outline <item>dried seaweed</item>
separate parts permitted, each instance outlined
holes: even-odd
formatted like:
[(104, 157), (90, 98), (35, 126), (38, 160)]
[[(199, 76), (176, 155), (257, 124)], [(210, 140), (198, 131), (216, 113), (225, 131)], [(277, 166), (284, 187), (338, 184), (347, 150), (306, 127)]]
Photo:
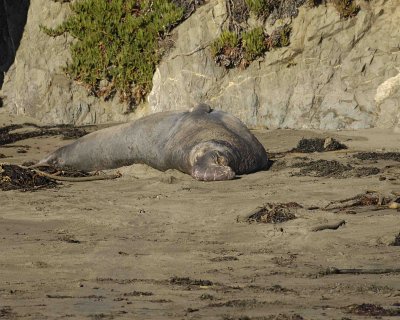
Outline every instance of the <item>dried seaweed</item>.
[(0, 318), (5, 319), (17, 319), (17, 314), (14, 312), (13, 312), (12, 308), (8, 306), (3, 306), (5, 307), (0, 307)]
[(138, 291), (134, 290), (136, 291), (128, 292), (124, 293), (123, 296), (128, 297), (136, 297), (140, 296), (138, 297), (145, 296), (150, 296), (155, 295), (151, 292)]
[(343, 177), (344, 173), (353, 169), (352, 165), (346, 164), (342, 164), (335, 160), (318, 160), (314, 161), (307, 161), (296, 163), (291, 167), (298, 168), (302, 169), (297, 173), (293, 175), (297, 176), (302, 176), (325, 177)]
[(354, 177), (362, 177), (379, 174), (381, 170), (379, 168), (375, 167), (359, 167), (354, 169)]
[(304, 319), (301, 315), (297, 314), (293, 314), (279, 313), (280, 314), (275, 314), (266, 316), (258, 317), (238, 316), (233, 316), (227, 315), (222, 318), (222, 320), (304, 320)]
[(296, 218), (296, 214), (292, 211), (302, 207), (298, 203), (292, 202), (287, 203), (278, 203), (276, 204), (272, 203), (268, 203), (258, 210), (247, 217), (247, 221), (251, 222), (253, 221), (261, 223), (273, 223), (273, 224), (285, 222)]
[(41, 175), (34, 171), (34, 170), (22, 168), (20, 166), (8, 164), (0, 164), (0, 189), (4, 191), (13, 190), (29, 191), (33, 191), (44, 188), (53, 188), (59, 185), (55, 181), (47, 177)]
[(256, 306), (265, 304), (265, 302), (261, 302), (255, 299), (251, 299), (247, 300), (243, 299), (236, 299), (234, 300), (229, 300), (225, 302), (221, 302), (209, 304), (209, 307), (215, 308), (216, 307), (229, 307), (246, 309), (255, 308)]
[[(75, 139), (87, 134), (86, 130), (70, 125), (43, 126), (39, 126), (35, 124), (27, 123), (17, 125), (11, 125), (0, 128), (0, 146), (31, 138), (47, 136), (54, 136), (59, 135), (63, 136), (63, 139)], [(24, 129), (27, 128), (34, 129), (26, 132), (11, 132), (18, 129)]]
[(327, 160), (319, 159), (321, 160), (309, 161), (303, 161), (296, 163), (291, 166), (294, 168), (300, 168), (299, 172), (293, 174), (293, 176), (301, 176), (324, 177), (342, 178), (355, 177), (364, 177), (380, 173), (380, 169), (375, 167), (354, 167), (349, 164), (344, 164), (339, 162), (335, 160)]
[(292, 152), (308, 153), (333, 151), (338, 150), (347, 149), (347, 146), (336, 140), (332, 138), (328, 138), (324, 139), (320, 138), (314, 138), (310, 139), (302, 138), (298, 143), (297, 147), (292, 150)]
[(353, 197), (346, 199), (332, 202), (325, 207), (325, 210), (329, 210), (335, 212), (340, 212), (344, 211), (348, 209), (354, 209), (364, 207), (369, 207), (373, 206), (377, 208), (385, 208), (384, 206), (391, 202), (392, 199), (389, 197), (385, 197), (377, 193), (373, 192), (366, 192), (368, 193), (359, 194)]
[(173, 285), (186, 286), (212, 286), (213, 284), (214, 283), (208, 280), (202, 280), (192, 279), (188, 277), (176, 277), (176, 276), (169, 279), (169, 283)]
[(352, 157), (362, 160), (370, 160), (374, 161), (381, 160), (390, 160), (400, 162), (400, 152), (380, 152), (382, 153), (374, 152), (361, 152), (356, 154)]
[(396, 235), (394, 241), (390, 244), (393, 246), (400, 246), (400, 233)]
[(43, 172), (54, 175), (62, 177), (87, 177), (92, 176), (91, 174), (85, 171), (79, 170), (77, 170), (71, 167), (66, 166), (68, 167), (59, 168), (52, 166), (48, 165), (44, 165), (44, 166), (35, 167)]
[[(61, 169), (50, 166), (45, 166), (33, 168), (10, 164), (2, 163), (0, 166), (0, 189), (4, 191), (12, 190), (31, 191), (46, 188), (53, 188), (60, 184), (55, 181), (56, 177), (60, 177), (78, 179), (80, 178), (85, 179), (93, 178), (93, 180), (102, 179), (104, 176), (94, 176), (85, 171), (81, 171), (70, 168), (65, 168)], [(40, 171), (55, 176), (55, 177), (49, 177), (40, 173)]]
[(400, 309), (398, 308), (394, 309), (388, 309), (384, 308), (381, 306), (373, 304), (368, 303), (365, 303), (361, 304), (354, 304), (346, 307), (347, 312), (353, 314), (361, 316), (372, 316), (376, 317), (385, 316), (400, 316)]

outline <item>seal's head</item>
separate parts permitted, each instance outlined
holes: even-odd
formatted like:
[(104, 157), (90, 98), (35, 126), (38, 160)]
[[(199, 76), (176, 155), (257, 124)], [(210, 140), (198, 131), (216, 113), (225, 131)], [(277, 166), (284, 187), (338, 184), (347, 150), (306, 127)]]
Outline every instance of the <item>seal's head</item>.
[(224, 144), (214, 140), (210, 140), (199, 144), (194, 147), (190, 153), (189, 159), (192, 170), (191, 174), (195, 179), (203, 181), (213, 181), (230, 180), (234, 178), (236, 174), (231, 167), (234, 163), (234, 155), (231, 149)]

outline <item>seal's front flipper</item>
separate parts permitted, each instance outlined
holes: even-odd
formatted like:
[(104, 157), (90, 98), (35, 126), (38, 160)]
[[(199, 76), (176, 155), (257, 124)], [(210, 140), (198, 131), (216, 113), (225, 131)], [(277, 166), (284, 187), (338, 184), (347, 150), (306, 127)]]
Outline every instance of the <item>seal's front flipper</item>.
[(228, 166), (213, 164), (207, 164), (209, 165), (201, 164), (196, 164), (192, 169), (191, 175), (197, 180), (204, 181), (215, 181), (230, 180), (235, 177), (235, 172)]

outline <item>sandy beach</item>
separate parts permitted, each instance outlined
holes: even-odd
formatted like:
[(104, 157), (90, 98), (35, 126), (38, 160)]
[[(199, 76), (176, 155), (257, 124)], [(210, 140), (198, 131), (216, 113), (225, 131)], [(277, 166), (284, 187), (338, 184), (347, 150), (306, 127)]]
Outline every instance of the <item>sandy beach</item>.
[[(388, 208), (386, 201), (394, 200), (400, 191), (400, 159), (363, 159), (354, 156), (362, 152), (400, 152), (400, 134), (380, 129), (330, 132), (282, 130), (255, 130), (255, 134), (271, 155), (273, 162), (270, 169), (223, 182), (198, 182), (189, 176), (173, 170), (161, 172), (144, 165), (135, 165), (106, 172), (120, 172), (123, 176), (114, 180), (73, 183), (64, 182), (55, 188), (41, 189), (34, 192), (0, 191), (0, 319), (298, 319), (348, 319), (393, 318), (400, 315), (400, 246), (393, 245), (400, 232), (400, 211)], [(27, 161), (36, 161), (54, 149), (71, 141), (55, 136), (33, 138), (0, 147), (1, 162), (20, 164)], [(319, 138), (332, 137), (347, 145), (349, 149), (317, 153), (290, 152), (301, 138)], [(273, 208), (283, 203), (296, 218), (280, 223), (263, 223), (247, 218), (259, 207)], [(26, 118), (9, 116), (3, 109), (0, 113), (0, 126), (32, 121)], [(316, 164), (344, 165), (329, 173), (309, 165)], [(335, 229), (312, 231), (317, 227), (342, 221), (346, 222)], [(369, 199), (372, 203), (358, 202), (353, 199)], [(351, 271), (343, 274), (339, 270)]]

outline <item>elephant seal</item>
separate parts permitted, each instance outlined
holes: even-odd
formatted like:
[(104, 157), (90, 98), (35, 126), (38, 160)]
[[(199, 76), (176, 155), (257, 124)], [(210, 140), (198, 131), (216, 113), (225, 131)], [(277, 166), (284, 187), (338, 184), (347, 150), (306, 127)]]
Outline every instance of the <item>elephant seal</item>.
[(37, 165), (48, 164), (58, 167), (71, 167), (79, 170), (90, 171), (115, 168), (136, 163), (143, 163), (162, 171), (169, 169), (176, 169), (191, 175), (197, 180), (208, 181), (227, 180), (232, 179), (237, 175), (245, 174), (261, 170), (267, 166), (268, 159), (267, 154), (263, 146), (239, 119), (225, 112), (213, 110), (206, 104), (201, 104), (189, 111), (183, 112), (161, 112), (147, 116), (133, 122), (104, 129), (91, 133), (66, 146), (60, 148), (42, 160)]

